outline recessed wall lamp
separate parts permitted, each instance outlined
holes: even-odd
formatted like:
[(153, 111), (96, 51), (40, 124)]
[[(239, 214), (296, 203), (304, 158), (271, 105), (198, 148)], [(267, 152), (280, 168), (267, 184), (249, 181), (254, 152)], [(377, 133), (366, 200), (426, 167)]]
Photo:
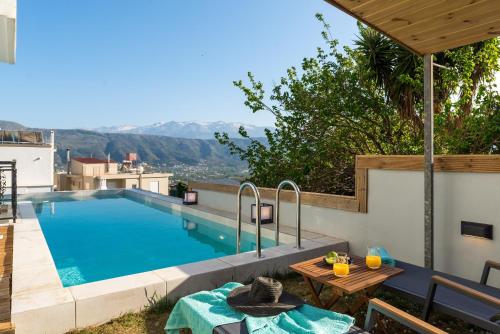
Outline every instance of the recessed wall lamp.
[(468, 236), (492, 240), (493, 238), (493, 225), (489, 224), (485, 224), (465, 221), (461, 221), (461, 234), (465, 236)]
[[(273, 205), (271, 204), (265, 203), (261, 203), (260, 211), (261, 217), (261, 223), (263, 224), (272, 223), (273, 221)], [(252, 223), (256, 223), (256, 205), (252, 203), (251, 208), (251, 219)]]

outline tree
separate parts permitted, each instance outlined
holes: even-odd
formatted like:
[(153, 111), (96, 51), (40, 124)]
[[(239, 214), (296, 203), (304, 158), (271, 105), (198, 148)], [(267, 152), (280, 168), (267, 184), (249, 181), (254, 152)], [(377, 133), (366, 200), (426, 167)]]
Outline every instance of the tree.
[[(385, 92), (387, 99), (397, 107), (401, 117), (411, 119), (417, 127), (423, 127), (423, 120), (420, 106), (423, 100), (422, 73), (422, 58), (396, 43), (377, 31), (359, 24), (359, 36), (355, 43), (358, 54), (357, 61), (365, 70), (365, 76), (373, 81)], [(446, 105), (451, 103), (451, 98), (456, 95), (455, 107), (463, 111), (456, 120), (458, 123), (472, 112), (473, 106), (473, 97), (477, 95), (482, 83), (491, 82), (499, 68), (498, 64), (500, 49), (499, 40), (495, 38), (436, 54), (435, 61), (439, 64), (447, 66), (449, 70), (441, 69), (434, 71), (434, 107), (435, 113), (440, 113)]]
[[(300, 68), (291, 67), (267, 97), (263, 84), (248, 72), (248, 84), (241, 81), (233, 82), (246, 96), (245, 104), (253, 112), (270, 112), (276, 117), (275, 130), (266, 130), (267, 143), (249, 136), (242, 126), (239, 132), (241, 136), (250, 140), (250, 146), (240, 147), (224, 133), (215, 133), (216, 139), (241, 159), (248, 162), (251, 180), (261, 186), (275, 187), (282, 179), (289, 178), (295, 180), (303, 190), (344, 194), (352, 194), (354, 186), (354, 157), (358, 154), (414, 154), (423, 152), (422, 116), (422, 61), (379, 34), (360, 25), (360, 38), (355, 49), (344, 47), (343, 52), (338, 50), (338, 43), (331, 35), (328, 25), (318, 13), (317, 17), (323, 25), (322, 35), (327, 46), (326, 50), (319, 48), (315, 57), (303, 59)], [(498, 61), (498, 50), (486, 42), (489, 53), (480, 48), (483, 57), (465, 50), (452, 51), (446, 59), (454, 60), (453, 67), (463, 69), (452, 73), (445, 73), (437, 77), (438, 102), (441, 108), (436, 124), (439, 150), (450, 152), (462, 151), (467, 148), (475, 152), (488, 152), (498, 141), (498, 127), (492, 124), (498, 117), (498, 97), (488, 85), (484, 85), (482, 80), (490, 75), (490, 67), (483, 69), (475, 87), (473, 82), (465, 82), (465, 73), (469, 73), (479, 60), (484, 64)], [(464, 134), (452, 129), (451, 123), (456, 124), (459, 116), (462, 131), (475, 134), (465, 141), (460, 139)], [(476, 98), (476, 103), (471, 103), (471, 112), (457, 112), (457, 106), (464, 106), (468, 103), (467, 96)], [(490, 126), (487, 135), (475, 130), (486, 125)], [(459, 88), (460, 94), (457, 102), (452, 103), (451, 97)], [(376, 52), (371, 49), (370, 42), (376, 46)], [(479, 139), (481, 144), (471, 145)]]

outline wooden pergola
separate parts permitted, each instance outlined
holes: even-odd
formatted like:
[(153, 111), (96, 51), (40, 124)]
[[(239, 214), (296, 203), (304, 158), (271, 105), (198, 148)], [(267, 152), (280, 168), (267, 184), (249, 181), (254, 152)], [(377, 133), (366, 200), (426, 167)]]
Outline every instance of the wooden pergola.
[(324, 0), (332, 5), (350, 15), (374, 29), (379, 31), (413, 52), (424, 57), (424, 154), (425, 158), (424, 181), (424, 212), (425, 266), (433, 269), (434, 261), (434, 218), (433, 166), (434, 162), (433, 145), (433, 82), (433, 61), (432, 54), (499, 36), (500, 32), (500, 0)]

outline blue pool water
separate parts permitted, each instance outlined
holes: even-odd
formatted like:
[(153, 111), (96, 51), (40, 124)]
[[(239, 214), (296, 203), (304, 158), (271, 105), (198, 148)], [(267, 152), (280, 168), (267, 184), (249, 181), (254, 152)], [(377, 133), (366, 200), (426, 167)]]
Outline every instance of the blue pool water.
[[(194, 216), (179, 213), (166, 208), (122, 197), (91, 199), (78, 201), (44, 202), (34, 204), (40, 224), (48, 244), (62, 283), (66, 287), (131, 274), (172, 266), (235, 254), (236, 232), (233, 228)], [(255, 238), (253, 234), (242, 233), (242, 251), (255, 250)], [(262, 239), (263, 247), (272, 246), (272, 240)]]

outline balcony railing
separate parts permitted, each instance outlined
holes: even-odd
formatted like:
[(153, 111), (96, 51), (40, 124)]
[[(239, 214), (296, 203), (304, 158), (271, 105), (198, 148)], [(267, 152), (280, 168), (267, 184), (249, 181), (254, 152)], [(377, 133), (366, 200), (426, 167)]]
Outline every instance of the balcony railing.
[(0, 144), (22, 144), (37, 145), (41, 145), (45, 144), (42, 131), (9, 130), (0, 130)]

